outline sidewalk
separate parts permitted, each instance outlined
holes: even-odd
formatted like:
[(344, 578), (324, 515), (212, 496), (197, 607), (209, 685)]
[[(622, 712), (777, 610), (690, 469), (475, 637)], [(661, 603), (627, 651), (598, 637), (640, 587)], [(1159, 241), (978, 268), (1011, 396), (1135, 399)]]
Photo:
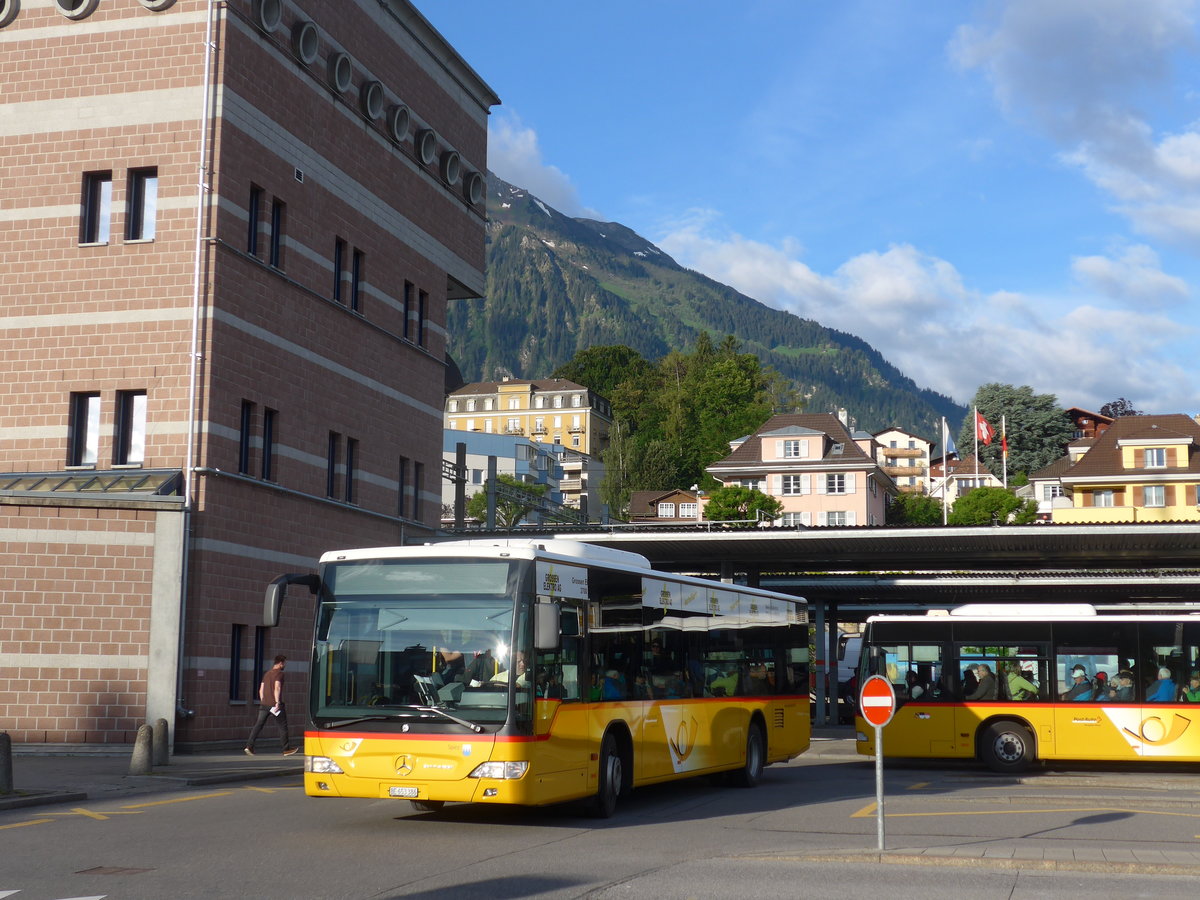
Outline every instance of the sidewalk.
[(128, 775), (133, 747), (112, 748), (81, 748), (79, 755), (45, 755), (48, 751), (39, 746), (14, 745), (12, 759), (13, 793), (0, 794), (0, 810), (84, 800), (101, 800), (159, 791), (181, 790), (191, 787), (284, 776), (302, 777), (304, 757), (300, 754), (285, 758), (276, 750), (261, 749), (251, 758), (240, 751), (212, 751), (173, 755), (167, 765), (154, 767), (150, 775)]

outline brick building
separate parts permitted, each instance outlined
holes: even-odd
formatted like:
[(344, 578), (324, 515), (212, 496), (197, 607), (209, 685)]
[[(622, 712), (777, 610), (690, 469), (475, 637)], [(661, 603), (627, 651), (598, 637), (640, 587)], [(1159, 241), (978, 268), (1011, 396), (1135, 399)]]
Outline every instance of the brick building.
[(263, 588), (280, 572), (310, 569), (321, 551), (341, 545), (397, 544), (430, 532), (439, 520), (447, 301), (483, 293), (487, 115), (499, 98), (409, 3), (404, 0), (0, 0), (0, 393), (0, 726), (19, 743), (126, 743), (141, 723), (167, 718), (177, 745), (243, 741), (260, 672), (279, 651), (292, 657), (289, 697), (300, 710), (311, 635), (311, 604), (295, 598), (277, 629), (261, 628)]

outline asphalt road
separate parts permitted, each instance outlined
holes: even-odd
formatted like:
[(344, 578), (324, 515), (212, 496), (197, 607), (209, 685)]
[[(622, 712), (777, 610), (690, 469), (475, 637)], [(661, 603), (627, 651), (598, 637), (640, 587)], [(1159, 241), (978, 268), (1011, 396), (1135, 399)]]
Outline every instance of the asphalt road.
[[(1200, 787), (1189, 769), (1057, 768), (1018, 779), (996, 776), (968, 763), (934, 767), (890, 764), (886, 771), (887, 855), (876, 851), (874, 765), (846, 754), (843, 745), (824, 745), (789, 765), (770, 767), (757, 789), (717, 788), (700, 779), (638, 790), (609, 821), (590, 820), (571, 807), (534, 810), (455, 805), (436, 815), (414, 813), (406, 801), (348, 801), (306, 798), (296, 777), (0, 812), (0, 899), (53, 900), (64, 898), (423, 898), (827, 897), (948, 898), (1194, 898), (1200, 874)], [(1196, 864), (1175, 866), (1157, 863), (1166, 851)], [(1048, 858), (1040, 863), (1026, 858), (1034, 851)]]

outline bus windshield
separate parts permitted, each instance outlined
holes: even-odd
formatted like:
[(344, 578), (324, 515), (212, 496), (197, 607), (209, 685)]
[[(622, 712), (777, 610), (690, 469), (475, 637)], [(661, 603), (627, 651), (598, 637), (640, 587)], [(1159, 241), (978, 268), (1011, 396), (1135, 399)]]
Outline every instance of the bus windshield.
[(516, 588), (528, 567), (513, 561), (442, 559), (400, 564), (393, 560), (358, 560), (327, 565), (323, 574), (311, 683), (312, 716), (321, 727), (347, 726), (361, 722), (440, 722), (452, 729), (458, 726), (496, 728), (508, 720), (510, 680), (515, 692), (517, 719), (530, 717), (531, 698), (522, 668), (532, 649), (527, 616), (518, 613), (520, 592)]

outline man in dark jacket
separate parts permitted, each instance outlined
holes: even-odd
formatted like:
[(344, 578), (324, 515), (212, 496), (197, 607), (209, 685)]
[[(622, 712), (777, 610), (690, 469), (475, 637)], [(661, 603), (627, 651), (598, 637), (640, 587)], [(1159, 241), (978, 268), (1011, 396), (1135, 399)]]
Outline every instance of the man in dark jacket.
[(995, 700), (997, 696), (997, 681), (988, 664), (982, 663), (976, 666), (974, 671), (977, 679), (977, 686), (974, 691), (966, 695), (964, 699), (969, 701), (980, 700)]

